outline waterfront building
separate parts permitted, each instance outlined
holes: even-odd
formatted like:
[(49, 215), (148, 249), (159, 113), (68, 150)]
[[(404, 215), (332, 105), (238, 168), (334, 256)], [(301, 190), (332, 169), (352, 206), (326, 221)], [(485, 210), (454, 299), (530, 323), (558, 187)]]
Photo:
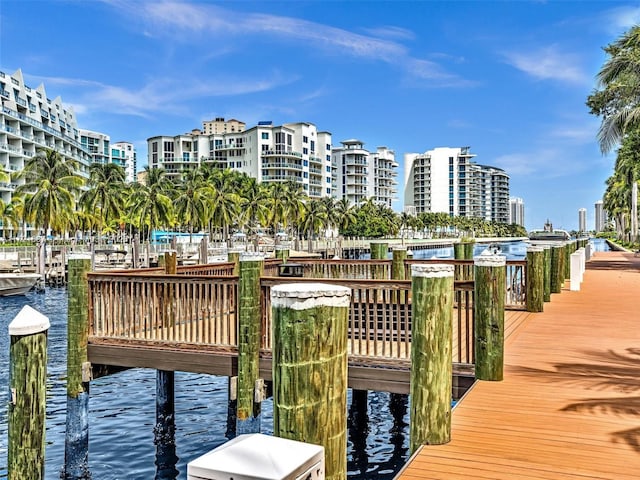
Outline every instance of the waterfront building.
[[(21, 69), (10, 75), (0, 70), (0, 96), (2, 107), (0, 114), (0, 169), (10, 173), (22, 170), (26, 160), (33, 157), (41, 150), (49, 148), (56, 151), (65, 158), (76, 162), (77, 173), (88, 179), (88, 170), (92, 160), (92, 155), (86, 146), (82, 144), (75, 114), (71, 106), (64, 105), (60, 96), (53, 99), (49, 98), (42, 83), (35, 89), (25, 84)], [(0, 182), (0, 198), (6, 203), (10, 203), (13, 193), (22, 180), (12, 180), (8, 182)], [(32, 233), (31, 228), (27, 228), (28, 236)]]
[(596, 201), (594, 206), (595, 208), (595, 231), (596, 233), (604, 231), (606, 226), (606, 212), (603, 207), (603, 201), (601, 200)]
[(364, 143), (356, 139), (341, 141), (341, 147), (334, 147), (331, 155), (333, 170), (334, 187), (333, 196), (338, 199), (346, 198), (353, 205), (359, 205), (371, 197), (375, 203), (391, 208), (397, 192), (396, 185), (397, 169), (398, 165), (395, 159), (395, 152), (383, 146), (377, 148), (375, 152), (370, 152), (364, 148)]
[(137, 156), (135, 148), (133, 144), (128, 142), (116, 142), (111, 145), (111, 162), (119, 165), (123, 167), (125, 171), (126, 177), (125, 179), (127, 183), (131, 183), (136, 180), (137, 166)]
[(495, 167), (474, 163), (473, 158), (477, 155), (470, 153), (470, 147), (453, 148), (449, 147), (439, 147), (421, 154), (415, 153), (404, 154), (405, 170), (404, 184), (405, 188), (405, 211), (413, 211), (417, 214), (428, 212), (443, 212), (453, 216), (473, 217), (503, 223), (509, 223), (509, 175), (503, 170)]
[(204, 134), (216, 134), (235, 133), (244, 131), (246, 127), (246, 123), (233, 119), (225, 120), (224, 117), (218, 117), (210, 121), (204, 121), (203, 126)]
[(512, 197), (509, 201), (509, 223), (519, 225), (524, 227), (524, 222), (525, 208), (523, 199), (518, 197)]
[(585, 233), (587, 230), (587, 212), (586, 208), (580, 208), (578, 211), (578, 232), (581, 233)]
[(180, 177), (183, 172), (203, 164), (210, 164), (218, 168), (239, 171), (264, 183), (293, 182), (301, 185), (310, 198), (330, 197), (332, 190), (331, 142), (331, 133), (324, 131), (318, 131), (314, 124), (305, 122), (289, 123), (277, 126), (269, 121), (264, 121), (247, 130), (224, 133), (205, 133), (199, 129), (178, 136), (156, 136), (148, 139), (148, 168), (164, 168), (170, 177)]
[(81, 142), (84, 148), (90, 152), (92, 158), (91, 163), (96, 163), (105, 164), (110, 163), (111, 154), (110, 147), (110, 136), (103, 133), (83, 129), (79, 129)]

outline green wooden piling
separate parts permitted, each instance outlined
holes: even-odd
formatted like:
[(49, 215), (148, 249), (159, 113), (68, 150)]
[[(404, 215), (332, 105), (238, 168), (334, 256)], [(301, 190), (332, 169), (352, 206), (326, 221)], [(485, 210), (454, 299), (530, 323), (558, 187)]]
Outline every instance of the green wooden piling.
[(240, 274), (240, 261), (241, 251), (239, 250), (229, 250), (227, 254), (228, 262), (233, 262), (234, 264), (232, 275), (236, 276)]
[(316, 283), (280, 285), (272, 288), (271, 295), (273, 326), (273, 375), (274, 435), (281, 437), (321, 445), (325, 448), (325, 478), (329, 480), (342, 480), (346, 478), (347, 454), (347, 324), (351, 291), (346, 287)]
[(289, 248), (285, 246), (280, 246), (280, 245), (275, 247), (275, 258), (278, 258), (282, 260), (282, 263), (286, 263), (289, 257)]
[[(472, 260), (473, 256), (475, 243), (473, 242), (465, 241), (465, 242), (454, 243), (454, 258), (457, 260)], [(470, 265), (455, 265), (455, 280), (462, 281), (466, 281), (473, 280), (473, 267)]]
[(550, 284), (550, 293), (560, 293), (562, 288), (563, 280), (563, 266), (561, 261), (563, 256), (562, 251), (562, 247), (559, 245), (553, 245), (551, 248), (551, 261)]
[(501, 255), (479, 255), (474, 260), (474, 311), (475, 333), (475, 377), (480, 380), (493, 380), (498, 381), (503, 379), (504, 359), (504, 324), (506, 281), (506, 257)]
[(544, 307), (544, 248), (531, 246), (527, 249), (526, 284), (526, 308), (528, 312), (542, 312)]
[(89, 323), (88, 314), (88, 289), (87, 274), (91, 269), (91, 260), (89, 256), (76, 254), (70, 257), (68, 264), (68, 280), (67, 293), (68, 297), (67, 346), (67, 402), (65, 448), (65, 464), (63, 469), (62, 478), (66, 480), (86, 479), (90, 478), (88, 463), (89, 441), (88, 411), (90, 384), (90, 366), (87, 352)]
[[(407, 255), (407, 251), (406, 247), (393, 247), (392, 252), (392, 259), (391, 278), (397, 280), (406, 280), (405, 262)], [(393, 291), (391, 298), (394, 303), (399, 301), (403, 303), (406, 301), (406, 295), (404, 291), (403, 292)]]
[[(175, 467), (177, 459), (176, 453), (175, 434), (175, 371), (156, 370), (156, 420), (154, 430), (154, 443), (156, 447), (156, 480), (174, 478), (179, 474)], [(173, 327), (176, 321), (174, 306), (174, 285), (168, 284), (164, 298), (166, 325)], [(177, 252), (173, 250), (164, 253), (164, 255), (158, 257), (159, 265), (163, 265), (165, 274), (174, 276), (177, 272)]]
[(237, 392), (237, 434), (260, 433), (260, 420), (261, 404), (255, 401), (255, 386), (259, 376), (259, 353), (261, 342), (261, 325), (262, 319), (260, 297), (261, 293), (260, 280), (263, 270), (264, 258), (259, 255), (243, 255), (240, 260), (240, 273), (238, 293), (238, 369)]
[(8, 407), (8, 438), (7, 459), (9, 480), (44, 480), (45, 448), (46, 395), (47, 349), (47, 332), (50, 326), (49, 319), (29, 306), (24, 306), (8, 327), (10, 337), (9, 374), (10, 399)]
[(422, 444), (443, 444), (449, 442), (451, 437), (452, 362), (452, 340), (454, 269), (453, 265), (435, 264), (412, 266), (412, 331), (410, 392), (411, 398), (410, 425), (410, 453), (415, 452)]
[(370, 242), (371, 260), (382, 260), (387, 259), (389, 246), (387, 242)]
[(544, 293), (544, 302), (550, 302), (551, 298), (551, 247), (547, 245), (543, 246), (544, 252)]

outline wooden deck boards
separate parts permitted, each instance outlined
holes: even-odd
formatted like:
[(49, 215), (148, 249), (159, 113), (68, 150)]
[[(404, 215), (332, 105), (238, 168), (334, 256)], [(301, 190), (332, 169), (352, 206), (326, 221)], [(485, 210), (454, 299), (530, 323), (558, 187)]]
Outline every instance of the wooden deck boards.
[(452, 441), (446, 445), (422, 447), (398, 476), (400, 480), (427, 479), (636, 479), (640, 475), (640, 258), (617, 252), (598, 252), (588, 264), (581, 291), (563, 290), (562, 294), (553, 294), (543, 313), (521, 315), (518, 321), (507, 322), (506, 332), (505, 380), (501, 382), (477, 382), (454, 410), (452, 420)]

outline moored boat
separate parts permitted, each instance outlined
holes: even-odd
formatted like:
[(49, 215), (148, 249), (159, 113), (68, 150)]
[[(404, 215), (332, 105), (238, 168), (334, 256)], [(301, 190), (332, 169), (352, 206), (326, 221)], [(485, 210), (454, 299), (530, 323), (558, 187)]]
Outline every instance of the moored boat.
[(40, 274), (34, 273), (29, 273), (16, 272), (12, 273), (0, 273), (0, 296), (23, 295), (36, 286), (38, 282), (42, 278)]
[(553, 226), (548, 219), (542, 230), (534, 230), (530, 231), (528, 235), (530, 240), (535, 241), (566, 241), (571, 239), (570, 234), (566, 230), (558, 229), (554, 229)]

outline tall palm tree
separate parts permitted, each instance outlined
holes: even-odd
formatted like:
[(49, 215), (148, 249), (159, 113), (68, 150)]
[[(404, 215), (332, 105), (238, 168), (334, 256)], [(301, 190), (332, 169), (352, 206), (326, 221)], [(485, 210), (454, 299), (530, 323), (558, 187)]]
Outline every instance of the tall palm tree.
[(236, 187), (238, 180), (237, 172), (229, 170), (209, 170), (205, 169), (205, 174), (206, 180), (210, 188), (208, 191), (209, 199), (209, 215), (208, 221), (211, 225), (222, 229), (222, 241), (227, 241), (229, 237), (229, 230), (236, 222), (239, 210), (240, 197), (237, 193)]
[(26, 161), (23, 169), (16, 174), (16, 178), (24, 179), (24, 183), (16, 188), (16, 194), (25, 194), (24, 201), (24, 216), (33, 218), (36, 227), (41, 227), (46, 238), (49, 228), (53, 231), (62, 233), (66, 230), (75, 208), (75, 196), (84, 182), (82, 178), (75, 173), (74, 162), (66, 159), (56, 151), (52, 149), (45, 149), (40, 151), (34, 156)]
[(148, 237), (150, 241), (153, 230), (159, 227), (167, 227), (171, 225), (173, 218), (173, 207), (169, 192), (175, 187), (166, 174), (165, 168), (150, 168), (146, 167), (146, 181), (144, 184), (138, 183), (135, 184), (129, 199), (129, 206), (133, 213), (133, 220), (141, 230), (145, 226), (149, 228)]
[(97, 220), (98, 238), (101, 237), (102, 229), (108, 225), (115, 219), (119, 218), (123, 213), (125, 204), (127, 187), (125, 183), (126, 175), (124, 168), (119, 165), (112, 163), (105, 164), (97, 163), (93, 163), (89, 169), (90, 176), (88, 183), (88, 188), (80, 197), (79, 203), (83, 208), (85, 212), (94, 215)]
[(627, 132), (640, 127), (640, 26), (636, 25), (621, 36), (613, 43), (604, 48), (609, 57), (603, 65), (597, 76), (600, 88), (590, 95), (587, 100), (587, 104), (590, 108), (592, 113), (602, 117), (602, 121), (598, 136), (602, 152), (607, 153), (620, 143)]
[(306, 204), (306, 208), (303, 220), (303, 227), (308, 236), (308, 251), (312, 252), (312, 240), (314, 235), (325, 225), (326, 219), (326, 213), (321, 201), (316, 199), (311, 199)]
[(177, 193), (174, 199), (174, 203), (176, 216), (179, 222), (187, 226), (189, 232), (191, 244), (194, 227), (199, 227), (205, 224), (208, 210), (208, 199), (211, 189), (205, 182), (204, 177), (204, 172), (198, 168), (188, 170), (183, 174), (182, 181), (178, 183), (176, 190)]
[(249, 230), (258, 228), (262, 226), (266, 225), (268, 213), (266, 189), (253, 178), (248, 177), (240, 193), (241, 197), (240, 203), (241, 209), (241, 220), (243, 224), (248, 226)]
[(347, 228), (355, 222), (356, 218), (355, 211), (355, 207), (351, 204), (347, 198), (343, 197), (335, 203), (335, 212), (337, 219), (337, 225), (340, 233), (344, 232)]

